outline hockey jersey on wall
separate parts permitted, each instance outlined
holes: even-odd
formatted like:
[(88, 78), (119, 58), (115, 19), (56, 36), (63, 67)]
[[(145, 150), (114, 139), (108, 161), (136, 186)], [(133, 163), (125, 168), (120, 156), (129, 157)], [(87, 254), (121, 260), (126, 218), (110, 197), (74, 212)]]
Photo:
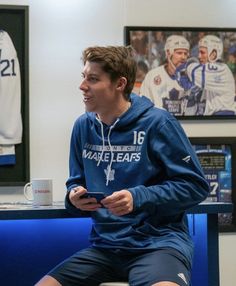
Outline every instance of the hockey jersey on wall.
[(10, 37), (6, 31), (0, 30), (0, 144), (17, 144), (21, 143), (22, 137), (22, 130), (21, 107), (21, 92), (20, 71), (19, 64), (16, 51), (14, 47), (13, 43)]
[[(21, 105), (21, 87), (20, 70), (19, 63), (16, 50), (12, 41), (9, 35), (6, 31), (0, 30), (0, 144), (2, 152), (0, 152), (0, 166), (1, 164), (1, 155), (5, 156), (10, 154), (4, 154), (3, 150), (8, 150), (7, 153), (9, 152), (9, 146), (21, 143), (22, 141), (22, 128)], [(11, 159), (10, 162), (15, 163)]]

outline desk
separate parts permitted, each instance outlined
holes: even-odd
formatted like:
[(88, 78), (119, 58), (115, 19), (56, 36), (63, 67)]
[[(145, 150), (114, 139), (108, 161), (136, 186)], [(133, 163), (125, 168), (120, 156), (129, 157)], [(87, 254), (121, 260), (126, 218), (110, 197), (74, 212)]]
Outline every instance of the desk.
[[(0, 276), (1, 285), (6, 285), (13, 286), (18, 285), (31, 286), (49, 270), (64, 259), (78, 250), (90, 245), (87, 239), (90, 230), (91, 222), (89, 218), (80, 218), (71, 216), (60, 203), (50, 207), (33, 208), (28, 205), (1, 205), (0, 206), (0, 251), (1, 255), (0, 262), (0, 267), (1, 271)], [(193, 266), (192, 281), (192, 286), (219, 286), (219, 273), (218, 230), (218, 213), (225, 213), (232, 212), (233, 208), (233, 204), (217, 203), (203, 203), (187, 211), (190, 229), (195, 245), (195, 254)]]

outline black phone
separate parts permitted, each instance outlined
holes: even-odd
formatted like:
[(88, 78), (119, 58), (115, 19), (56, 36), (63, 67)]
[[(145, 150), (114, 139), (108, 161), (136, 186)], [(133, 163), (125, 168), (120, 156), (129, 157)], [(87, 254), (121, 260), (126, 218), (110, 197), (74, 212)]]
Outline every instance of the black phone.
[(96, 198), (97, 202), (100, 203), (100, 201), (106, 197), (106, 195), (102, 192), (87, 192), (80, 197), (81, 198)]

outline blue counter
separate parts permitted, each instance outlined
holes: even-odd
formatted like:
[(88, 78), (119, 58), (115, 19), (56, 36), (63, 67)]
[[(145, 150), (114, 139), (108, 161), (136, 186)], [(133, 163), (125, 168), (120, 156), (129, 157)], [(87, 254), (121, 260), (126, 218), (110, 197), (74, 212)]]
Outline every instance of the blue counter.
[[(55, 265), (75, 252), (89, 245), (88, 236), (90, 231), (91, 223), (90, 218), (84, 217), (73, 217), (66, 211), (62, 205), (55, 205), (51, 207), (32, 208), (31, 206), (7, 205), (8, 206), (0, 205), (0, 277), (1, 285), (14, 286), (31, 286)], [(232, 212), (233, 208), (233, 204), (217, 203), (203, 203), (193, 208), (188, 211), (188, 219), (190, 228), (190, 232), (195, 245), (195, 252), (192, 276), (192, 286), (219, 286), (219, 264), (218, 241), (218, 213), (225, 213)]]

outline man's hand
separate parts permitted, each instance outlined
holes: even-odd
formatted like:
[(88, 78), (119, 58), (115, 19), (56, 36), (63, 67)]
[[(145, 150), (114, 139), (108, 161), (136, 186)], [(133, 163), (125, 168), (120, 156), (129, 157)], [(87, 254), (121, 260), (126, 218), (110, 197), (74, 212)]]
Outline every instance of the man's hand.
[(104, 199), (101, 202), (105, 208), (107, 208), (111, 213), (115, 215), (120, 216), (127, 214), (133, 211), (133, 198), (131, 193), (127, 190), (123, 190), (115, 192), (112, 195), (108, 196)]
[(81, 196), (85, 194), (87, 191), (84, 187), (80, 186), (75, 188), (74, 188), (70, 191), (69, 196), (70, 202), (77, 208), (84, 211), (96, 211), (97, 209), (102, 207), (102, 205), (96, 202), (98, 201), (94, 198), (81, 198)]

